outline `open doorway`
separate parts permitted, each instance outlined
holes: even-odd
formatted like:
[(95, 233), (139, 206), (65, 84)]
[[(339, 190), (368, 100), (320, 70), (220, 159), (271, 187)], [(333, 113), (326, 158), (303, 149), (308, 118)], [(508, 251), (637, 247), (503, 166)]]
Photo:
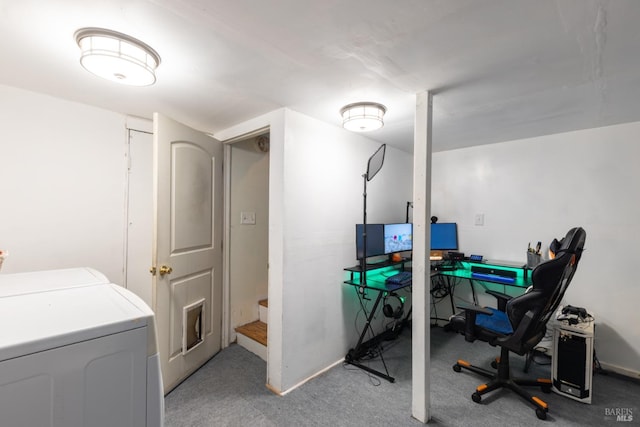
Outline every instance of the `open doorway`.
[(268, 289), (268, 248), (269, 226), (269, 135), (268, 131), (242, 139), (228, 145), (229, 152), (227, 157), (229, 168), (227, 174), (229, 182), (228, 193), (228, 252), (229, 342), (236, 342), (267, 361)]

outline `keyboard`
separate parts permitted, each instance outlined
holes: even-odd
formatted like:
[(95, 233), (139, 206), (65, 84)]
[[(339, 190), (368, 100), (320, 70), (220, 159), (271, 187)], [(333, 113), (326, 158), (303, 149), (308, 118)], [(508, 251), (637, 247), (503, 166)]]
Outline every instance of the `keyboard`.
[(391, 276), (390, 276), (386, 278), (386, 282), (387, 284), (396, 285), (407, 285), (411, 284), (412, 278), (412, 273), (407, 271), (403, 271)]

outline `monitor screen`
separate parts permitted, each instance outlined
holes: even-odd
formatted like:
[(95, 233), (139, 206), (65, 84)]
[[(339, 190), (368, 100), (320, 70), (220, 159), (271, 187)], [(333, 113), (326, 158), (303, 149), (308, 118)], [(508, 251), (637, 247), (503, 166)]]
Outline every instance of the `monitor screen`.
[[(367, 229), (367, 242), (366, 257), (371, 257), (385, 254), (384, 233), (384, 224), (367, 224), (366, 231)], [(356, 224), (356, 245), (357, 259), (359, 260), (363, 258), (364, 254), (364, 242), (363, 233), (364, 229), (363, 224)]]
[(457, 223), (431, 223), (431, 250), (458, 250), (457, 227)]
[(386, 254), (397, 253), (395, 252), (412, 251), (412, 223), (398, 223), (396, 224), (384, 224), (384, 250)]

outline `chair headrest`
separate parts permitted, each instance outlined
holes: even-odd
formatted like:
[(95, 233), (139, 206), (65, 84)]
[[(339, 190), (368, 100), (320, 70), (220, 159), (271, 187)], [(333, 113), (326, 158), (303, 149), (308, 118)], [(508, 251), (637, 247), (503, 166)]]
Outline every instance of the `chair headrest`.
[(584, 249), (584, 245), (586, 240), (586, 234), (585, 230), (581, 227), (574, 227), (568, 231), (566, 235), (560, 242), (560, 246), (556, 253), (556, 256), (562, 255), (563, 253), (567, 253), (576, 256), (576, 263), (580, 258)]
[(558, 281), (565, 273), (565, 269), (568, 265), (572, 265), (572, 270), (574, 270), (583, 252), (586, 239), (586, 233), (584, 229), (580, 227), (576, 227), (569, 230), (566, 235), (560, 242), (560, 247), (556, 253), (556, 257), (540, 264), (532, 271), (532, 280), (534, 289), (545, 289), (550, 290), (554, 288)]

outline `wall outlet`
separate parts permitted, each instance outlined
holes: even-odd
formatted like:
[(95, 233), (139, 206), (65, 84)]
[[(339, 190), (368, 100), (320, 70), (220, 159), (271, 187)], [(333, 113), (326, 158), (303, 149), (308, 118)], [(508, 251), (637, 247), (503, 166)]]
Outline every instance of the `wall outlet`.
[(240, 224), (251, 225), (255, 225), (256, 223), (256, 216), (255, 212), (241, 212)]

